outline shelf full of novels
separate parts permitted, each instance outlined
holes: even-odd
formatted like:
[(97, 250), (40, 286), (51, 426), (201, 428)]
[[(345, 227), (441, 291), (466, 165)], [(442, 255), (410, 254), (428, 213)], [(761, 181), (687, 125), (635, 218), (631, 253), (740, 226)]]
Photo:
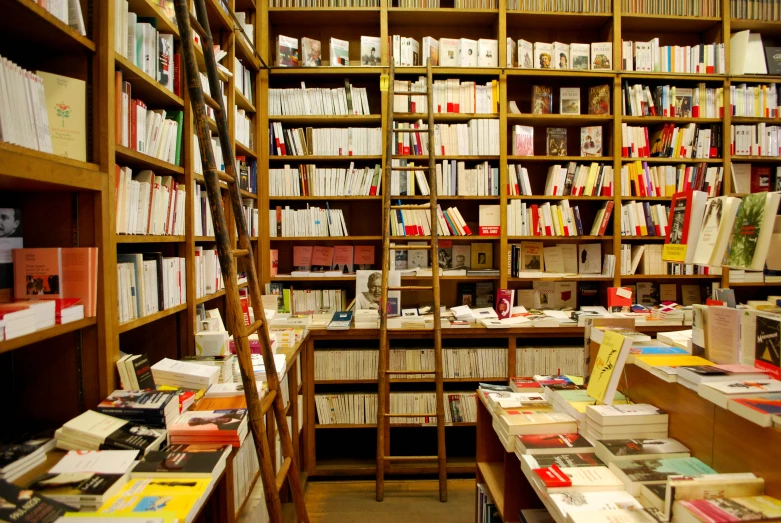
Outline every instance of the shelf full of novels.
[[(85, 264), (71, 258), (64, 264), (96, 288), (104, 285), (101, 274), (108, 263), (105, 253), (108, 246), (103, 195), (105, 145), (97, 138), (107, 116), (102, 103), (99, 46), (106, 34), (96, 21), (106, 13), (101, 5), (87, 13), (88, 2), (80, 3), (81, 13), (53, 13), (34, 2), (20, 1), (5, 6), (7, 15), (0, 23), (0, 55), (6, 60), (1, 74), (4, 78), (3, 141), (0, 145), (0, 206), (3, 222), (0, 241), (0, 306), (5, 314), (13, 311), (5, 303), (15, 297), (21, 300), (43, 292), (56, 296), (74, 281), (66, 278), (61, 266), (63, 255), (81, 257)], [(2, 393), (9, 398), (9, 413), (18, 423), (4, 424), (0, 436), (4, 442), (45, 430), (79, 414), (85, 405), (99, 402), (113, 371), (105, 360), (107, 321), (105, 302), (87, 289), (78, 303), (85, 309), (83, 319), (62, 323), (40, 324), (38, 314), (34, 331), (0, 342), (0, 363), (3, 369)], [(19, 261), (18, 281), (14, 280), (13, 248), (43, 249), (47, 251), (26, 251), (30, 257)], [(58, 401), (52, 402), (34, 392), (56, 390)], [(39, 276), (28, 280), (23, 276), (36, 265)]]

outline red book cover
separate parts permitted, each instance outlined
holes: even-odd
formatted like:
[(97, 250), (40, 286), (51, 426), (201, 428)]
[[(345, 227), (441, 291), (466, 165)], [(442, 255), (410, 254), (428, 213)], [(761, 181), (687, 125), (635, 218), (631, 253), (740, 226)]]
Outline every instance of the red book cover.
[(550, 488), (561, 487), (568, 487), (572, 485), (570, 478), (556, 465), (554, 464), (547, 468), (533, 469), (533, 470), (542, 480), (546, 487)]
[(300, 268), (308, 268), (299, 270), (307, 270), (312, 267), (313, 262), (313, 254), (314, 246), (293, 246), (293, 266)]
[(325, 246), (318, 246), (313, 246), (312, 256), (311, 261), (313, 266), (317, 266), (330, 268), (332, 264), (334, 251), (333, 247)]
[(514, 301), (514, 290), (510, 289), (500, 289), (497, 293), (495, 306), (498, 318), (501, 319), (505, 319), (510, 318)]
[(676, 193), (672, 197), (668, 222), (670, 225), (665, 240), (665, 244), (671, 244), (688, 245), (688, 232), (691, 215), (687, 207), (687, 203), (691, 200), (691, 191), (685, 191)]
[(605, 211), (603, 215), (602, 222), (599, 229), (598, 235), (601, 236), (605, 233), (614, 205), (614, 201), (608, 201), (606, 205)]
[(270, 249), (270, 276), (273, 277), (278, 274), (279, 260), (279, 253), (278, 249)]
[(464, 228), (465, 235), (467, 235), (467, 236), (472, 234), (471, 230), (465, 222), (462, 226), (463, 230)]
[(532, 216), (532, 236), (539, 236), (539, 216), (538, 207), (535, 203), (531, 206)]
[(531, 377), (510, 377), (510, 385), (513, 390), (517, 392), (542, 392), (542, 385)]
[(769, 192), (772, 176), (771, 167), (755, 165), (751, 165), (750, 190), (751, 193), (765, 192)]
[(452, 113), (454, 112), (453, 107), (453, 103), (449, 102), (447, 104), (447, 113)]
[(523, 445), (527, 450), (538, 449), (592, 449), (593, 445), (585, 438), (579, 434), (574, 433), (568, 434), (548, 434), (526, 435), (519, 435), (518, 438)]
[(630, 288), (624, 287), (608, 287), (608, 307), (611, 308), (616, 307), (620, 308), (625, 306), (628, 307), (632, 305), (632, 292)]
[(362, 265), (374, 265), (374, 246), (355, 246), (354, 251), (354, 263)]
[(649, 157), (650, 155), (650, 142), (648, 130), (648, 127), (643, 127), (644, 139), (643, 149), (644, 153), (642, 156), (645, 157)]
[(130, 131), (129, 140), (130, 146), (133, 150), (137, 150), (137, 100), (132, 100), (130, 110), (129, 116), (130, 126)]

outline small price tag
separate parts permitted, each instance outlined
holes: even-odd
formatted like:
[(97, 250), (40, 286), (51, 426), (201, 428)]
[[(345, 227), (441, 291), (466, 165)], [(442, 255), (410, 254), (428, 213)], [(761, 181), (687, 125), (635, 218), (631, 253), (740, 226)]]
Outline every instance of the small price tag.
[(380, 77), (380, 91), (383, 92), (387, 92), (389, 88), (389, 76), (386, 74), (382, 74)]

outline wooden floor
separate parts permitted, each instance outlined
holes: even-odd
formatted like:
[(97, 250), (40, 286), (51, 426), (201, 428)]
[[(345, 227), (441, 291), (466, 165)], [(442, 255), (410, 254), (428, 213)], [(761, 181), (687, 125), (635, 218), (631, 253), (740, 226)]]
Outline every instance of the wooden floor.
[(448, 503), (440, 503), (438, 493), (438, 482), (434, 480), (425, 480), (385, 481), (385, 501), (379, 502), (375, 501), (375, 481), (309, 481), (306, 491), (306, 503), (311, 523), (365, 523), (369, 521), (373, 523), (474, 523), (475, 483), (474, 479), (455, 479), (448, 481)]

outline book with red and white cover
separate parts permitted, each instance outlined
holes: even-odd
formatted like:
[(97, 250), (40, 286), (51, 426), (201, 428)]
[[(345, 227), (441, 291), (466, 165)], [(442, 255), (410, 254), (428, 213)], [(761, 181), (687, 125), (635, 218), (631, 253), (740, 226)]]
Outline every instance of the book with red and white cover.
[(568, 434), (551, 434), (521, 435), (517, 436), (516, 443), (516, 448), (518, 452), (534, 455), (539, 454), (554, 454), (577, 453), (594, 452), (594, 448), (590, 441), (579, 434), (575, 433)]
[(168, 429), (172, 444), (193, 443), (224, 443), (234, 445), (239, 445), (247, 433), (248, 423), (247, 411), (243, 409), (233, 409), (229, 410), (199, 411), (186, 411), (169, 425)]
[(501, 289), (497, 291), (496, 304), (496, 311), (498, 319), (506, 319), (511, 317), (515, 291), (511, 289)]
[(542, 392), (543, 390), (542, 385), (532, 377), (511, 377), (509, 385), (515, 392)]

